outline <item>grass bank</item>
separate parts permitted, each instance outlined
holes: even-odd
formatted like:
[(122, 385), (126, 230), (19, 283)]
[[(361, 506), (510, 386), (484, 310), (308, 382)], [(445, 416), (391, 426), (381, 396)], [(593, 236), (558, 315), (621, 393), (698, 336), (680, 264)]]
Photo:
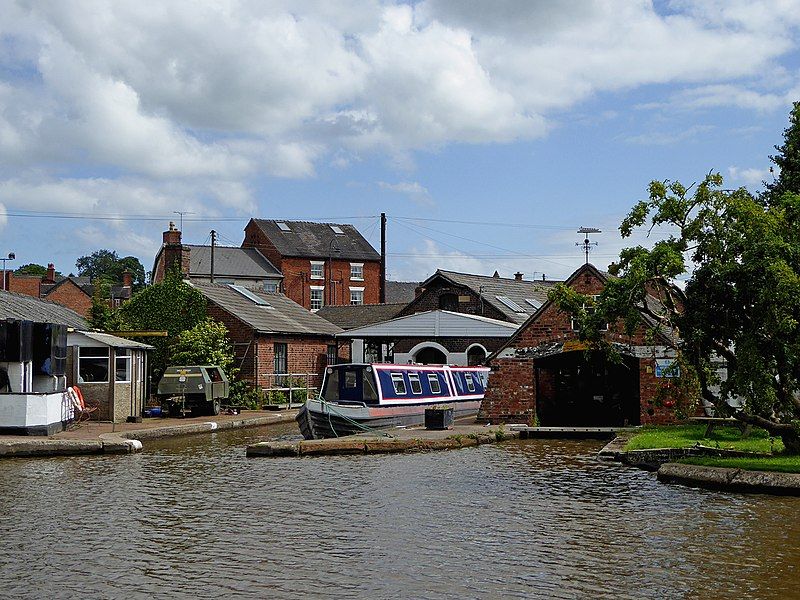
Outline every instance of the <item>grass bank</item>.
[(800, 456), (771, 456), (773, 457), (751, 458), (695, 457), (678, 460), (682, 463), (703, 466), (732, 468), (757, 471), (765, 471), (789, 473), (800, 473)]
[(769, 454), (782, 452), (784, 448), (780, 438), (772, 438), (764, 429), (754, 428), (749, 436), (743, 439), (738, 428), (729, 426), (715, 428), (710, 437), (705, 437), (706, 426), (702, 424), (689, 424), (669, 426), (645, 426), (627, 442), (625, 450), (637, 450), (667, 448), (685, 448), (700, 445), (723, 449)]

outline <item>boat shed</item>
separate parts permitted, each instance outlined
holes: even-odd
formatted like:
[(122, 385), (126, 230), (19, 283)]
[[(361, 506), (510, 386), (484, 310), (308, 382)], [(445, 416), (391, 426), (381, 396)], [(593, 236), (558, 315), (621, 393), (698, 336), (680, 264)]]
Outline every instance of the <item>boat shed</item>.
[(442, 310), (431, 310), (348, 330), (336, 335), (340, 339), (350, 339), (352, 361), (378, 362), (465, 365), (482, 365), (488, 354), (499, 348), (517, 329), (518, 325), (490, 318)]
[(105, 421), (119, 422), (141, 416), (149, 393), (148, 353), (153, 347), (143, 343), (126, 339), (109, 334), (89, 331), (75, 331), (68, 334), (67, 343), (68, 347), (67, 374), (69, 385), (78, 385), (87, 406), (92, 409), (92, 418)]
[[(620, 361), (613, 362), (599, 352), (589, 352), (587, 345), (580, 340), (570, 316), (548, 300), (487, 360), (491, 369), (488, 388), (478, 417), (485, 421), (537, 424), (541, 426), (616, 426), (669, 423), (676, 419), (673, 400), (662, 400), (663, 395), (671, 391), (672, 363), (675, 357), (673, 333), (660, 332), (652, 338), (647, 331), (652, 324), (643, 310), (641, 323), (632, 336), (626, 335), (623, 323), (609, 323), (603, 331), (604, 338), (620, 353)], [(585, 295), (599, 295), (611, 276), (586, 263), (568, 278), (565, 284)], [(647, 297), (651, 309), (657, 312), (658, 299)]]

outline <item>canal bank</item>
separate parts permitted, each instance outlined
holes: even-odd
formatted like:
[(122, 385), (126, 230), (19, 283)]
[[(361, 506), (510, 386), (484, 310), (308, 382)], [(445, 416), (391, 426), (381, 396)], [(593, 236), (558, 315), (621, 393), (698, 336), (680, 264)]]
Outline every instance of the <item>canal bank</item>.
[(205, 434), (232, 429), (252, 428), (294, 421), (297, 410), (284, 410), (279, 412), (265, 411), (244, 411), (238, 415), (218, 415), (211, 419), (207, 417), (146, 419), (141, 423), (128, 423), (84, 422), (70, 429), (45, 438), (29, 436), (0, 436), (0, 458), (39, 456), (56, 456), (110, 454), (127, 454), (139, 452), (143, 449), (143, 441), (173, 437)]

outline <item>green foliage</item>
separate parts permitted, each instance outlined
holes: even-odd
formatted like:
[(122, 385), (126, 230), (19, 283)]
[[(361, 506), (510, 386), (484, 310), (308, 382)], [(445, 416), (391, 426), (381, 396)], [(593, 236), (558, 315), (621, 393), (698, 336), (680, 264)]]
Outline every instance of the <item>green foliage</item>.
[(784, 131), (784, 143), (780, 146), (774, 146), (778, 153), (769, 159), (781, 170), (774, 182), (766, 184), (766, 189), (763, 195), (765, 202), (771, 203), (785, 193), (800, 194), (800, 102), (795, 102), (790, 113), (790, 124)]
[(260, 409), (267, 401), (265, 394), (260, 388), (254, 387), (248, 382), (244, 380), (236, 380), (231, 383), (229, 396), (231, 404), (242, 406), (248, 409), (255, 410)]
[(184, 330), (177, 335), (171, 347), (171, 353), (170, 360), (171, 364), (190, 365), (216, 365), (221, 367), (230, 380), (234, 374), (234, 356), (233, 347), (228, 337), (228, 330), (223, 324), (207, 317), (190, 329)]
[[(33, 263), (28, 263), (14, 270), (14, 274), (19, 275), (31, 275), (43, 277), (47, 274), (47, 267), (39, 264)], [(56, 275), (61, 275), (61, 273), (57, 271)]]
[(180, 273), (171, 270), (160, 283), (147, 287), (133, 296), (131, 300), (121, 306), (119, 312), (122, 328), (132, 330), (167, 330), (168, 338), (149, 338), (147, 342), (156, 347), (151, 357), (154, 375), (158, 377), (168, 364), (170, 346), (174, 343), (180, 333), (193, 328), (206, 318), (206, 301), (202, 294), (191, 286), (183, 282)]
[(93, 282), (101, 280), (111, 285), (118, 285), (122, 280), (122, 275), (126, 270), (130, 272), (132, 276), (133, 291), (137, 291), (143, 288), (145, 283), (145, 270), (138, 258), (131, 256), (120, 258), (115, 251), (101, 249), (89, 255), (78, 258), (76, 264), (79, 275), (90, 277)]
[(90, 311), (88, 320), (91, 328), (106, 332), (110, 329), (109, 325), (112, 318), (112, 311), (107, 301), (108, 295), (108, 284), (99, 280), (94, 286)]

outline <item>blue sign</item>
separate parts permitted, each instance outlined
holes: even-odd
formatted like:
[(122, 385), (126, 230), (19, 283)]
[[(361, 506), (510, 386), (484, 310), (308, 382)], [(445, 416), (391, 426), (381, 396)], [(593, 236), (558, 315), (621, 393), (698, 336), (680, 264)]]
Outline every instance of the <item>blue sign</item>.
[(674, 359), (656, 359), (655, 376), (658, 378), (673, 378), (680, 377), (680, 369)]

